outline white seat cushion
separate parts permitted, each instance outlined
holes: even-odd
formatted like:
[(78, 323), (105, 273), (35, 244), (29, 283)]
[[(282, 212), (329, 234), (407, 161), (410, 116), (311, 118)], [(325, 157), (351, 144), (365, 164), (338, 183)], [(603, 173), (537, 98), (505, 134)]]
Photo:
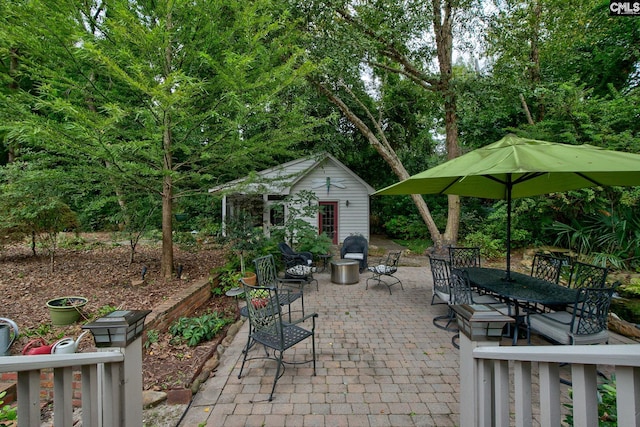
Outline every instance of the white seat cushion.
[(380, 265), (374, 266), (370, 266), (369, 265), (368, 270), (374, 273), (381, 274), (391, 274), (396, 272), (398, 270), (394, 267), (388, 266), (381, 264)]
[[(529, 316), (529, 323), (531, 330), (536, 332), (541, 335), (545, 336), (561, 344), (596, 344), (608, 341), (608, 331), (604, 330), (597, 333), (586, 335), (576, 335), (570, 329), (569, 324), (571, 320), (572, 314), (564, 311), (545, 314), (535, 314)], [(575, 323), (577, 324), (577, 318)]]
[(316, 269), (317, 268), (303, 265), (296, 265), (296, 266), (289, 268), (286, 270), (287, 274), (294, 276), (306, 276), (316, 271)]
[(343, 258), (348, 259), (364, 260), (364, 254), (362, 253), (346, 253)]

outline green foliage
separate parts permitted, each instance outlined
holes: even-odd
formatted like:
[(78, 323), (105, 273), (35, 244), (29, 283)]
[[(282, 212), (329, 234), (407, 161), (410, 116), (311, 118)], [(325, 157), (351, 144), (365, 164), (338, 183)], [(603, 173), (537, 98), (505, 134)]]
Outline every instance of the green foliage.
[(556, 234), (555, 244), (562, 245), (576, 252), (580, 255), (588, 257), (594, 262), (600, 265), (610, 266), (617, 269), (636, 269), (640, 267), (640, 219), (637, 215), (636, 208), (618, 203), (607, 206), (599, 200), (592, 200), (591, 205), (593, 210), (585, 215), (565, 219), (566, 223), (558, 221), (551, 224), (548, 228)]
[(269, 239), (265, 236), (262, 227), (255, 224), (261, 224), (261, 220), (259, 219), (248, 210), (242, 210), (227, 221), (225, 229), (226, 236), (222, 239), (226, 246), (229, 250), (228, 254), (232, 257), (229, 261), (234, 262), (233, 256), (237, 256), (240, 263), (240, 271), (245, 272), (245, 259), (251, 259), (261, 255), (266, 247), (270, 245)]
[(232, 319), (224, 317), (216, 312), (212, 312), (198, 317), (188, 318), (190, 317), (181, 317), (169, 327), (169, 332), (176, 338), (185, 341), (190, 346), (197, 346), (200, 342), (210, 340), (215, 337), (218, 332), (226, 325), (232, 322)]
[(466, 235), (464, 240), (460, 245), (469, 246), (475, 246), (480, 247), (482, 256), (491, 259), (495, 259), (504, 255), (506, 246), (503, 239), (496, 239), (480, 231), (477, 232), (471, 233)]
[(332, 246), (332, 240), (324, 233), (319, 234), (313, 229), (298, 236), (297, 249), (299, 251), (305, 251), (310, 252), (313, 254), (325, 254), (329, 253)]
[(93, 317), (98, 318), (103, 317), (119, 309), (119, 308), (114, 306), (108, 305), (104, 305), (99, 308), (95, 316)]
[(37, 328), (33, 329), (25, 329), (21, 330), (21, 334), (29, 338), (38, 337), (44, 337), (48, 335), (51, 331), (52, 327), (50, 323), (42, 323)]
[(407, 248), (411, 253), (418, 254), (424, 254), (429, 247), (433, 244), (430, 240), (419, 239), (413, 240), (408, 240), (394, 239), (395, 242)]
[(408, 240), (423, 238), (429, 235), (426, 225), (422, 219), (417, 215), (406, 216), (402, 215), (396, 215), (385, 222), (384, 226), (389, 236), (391, 237)]
[(229, 290), (236, 287), (240, 286), (240, 280), (243, 276), (243, 274), (234, 269), (229, 269), (227, 267), (218, 269), (219, 274), (220, 273), (218, 285), (216, 287), (212, 281), (212, 286), (211, 290), (213, 295), (220, 296), (225, 294)]
[(176, 245), (183, 250), (188, 251), (193, 251), (199, 248), (200, 246), (196, 237), (196, 235), (190, 232), (173, 232), (173, 240)]
[(160, 335), (158, 330), (154, 329), (149, 329), (151, 330), (147, 330), (147, 334), (146, 339), (144, 343), (145, 348), (149, 348), (152, 344), (156, 343), (159, 341), (159, 337)]
[(631, 298), (640, 298), (640, 278), (632, 278), (629, 284), (623, 285), (618, 288), (618, 292), (624, 297)]
[[(614, 374), (611, 378), (598, 385), (598, 423), (599, 427), (617, 427), (617, 400), (616, 379)], [(572, 403), (562, 404), (569, 409), (570, 413), (565, 416), (564, 422), (569, 426), (574, 426), (573, 407)], [(570, 397), (574, 396), (571, 388), (569, 391)]]
[(6, 391), (2, 391), (4, 392), (0, 392), (0, 427), (8, 425), (3, 422), (6, 421), (12, 421), (17, 420), (17, 407), (9, 405), (5, 405), (3, 400), (6, 395)]

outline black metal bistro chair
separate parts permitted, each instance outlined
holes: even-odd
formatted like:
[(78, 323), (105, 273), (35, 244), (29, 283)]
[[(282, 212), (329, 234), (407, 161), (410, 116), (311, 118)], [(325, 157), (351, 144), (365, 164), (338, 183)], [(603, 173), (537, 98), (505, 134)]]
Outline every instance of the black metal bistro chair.
[(302, 316), (304, 316), (304, 295), (303, 288), (304, 282), (300, 279), (278, 277), (276, 264), (273, 255), (267, 255), (253, 260), (257, 278), (257, 285), (264, 287), (273, 287), (279, 289), (279, 303), (283, 306), (288, 306), (289, 321), (291, 321), (291, 304), (300, 298)]
[(568, 287), (577, 289), (580, 288), (604, 287), (606, 283), (606, 278), (608, 274), (608, 268), (602, 267), (575, 261), (572, 266), (571, 275)]
[[(450, 273), (450, 293), (451, 297), (449, 305), (476, 304), (484, 304), (491, 305), (497, 310), (504, 314), (510, 310), (508, 305), (489, 295), (481, 295), (473, 291), (471, 285), (467, 271), (456, 268), (451, 268)], [(452, 337), (452, 344), (455, 348), (459, 349), (458, 341), (459, 337), (459, 332)]]
[(449, 259), (451, 268), (460, 268), (477, 267), (481, 267), (480, 247), (449, 247)]
[(615, 287), (598, 288), (580, 288), (577, 293), (574, 307), (578, 307), (571, 311), (558, 311), (550, 313), (529, 314), (527, 318), (528, 335), (530, 340), (530, 333), (534, 332), (555, 343), (569, 345), (607, 343), (609, 336), (607, 327), (609, 308)]
[(540, 253), (536, 253), (532, 262), (531, 275), (533, 277), (539, 278), (557, 284), (559, 281), (562, 268), (564, 261), (563, 259), (548, 254)]
[(370, 280), (377, 281), (378, 284), (383, 284), (388, 287), (390, 294), (392, 294), (391, 289), (392, 286), (399, 283), (403, 289), (402, 281), (394, 275), (398, 269), (398, 264), (402, 251), (397, 251), (395, 252), (389, 252), (386, 257), (377, 265), (367, 267), (368, 270), (374, 274), (366, 280), (366, 289), (368, 289), (369, 282)]
[[(450, 327), (452, 321), (455, 325), (455, 314), (450, 305), (451, 297), (450, 274), (450, 270), (448, 261), (442, 258), (430, 257), (430, 265), (433, 281), (433, 290), (431, 302), (431, 305), (440, 304), (449, 304), (448, 314), (434, 317), (432, 323), (437, 327), (444, 330), (453, 331), (457, 330), (457, 327)], [(439, 323), (443, 321), (447, 322), (443, 325)]]
[[(277, 382), (284, 373), (285, 363), (291, 363), (295, 364), (313, 362), (313, 375), (316, 376), (315, 327), (317, 313), (310, 314), (301, 318), (293, 323), (284, 321), (282, 315), (280, 294), (277, 287), (250, 286), (242, 281), (250, 325), (250, 330), (238, 378), (241, 378), (246, 362), (251, 360), (262, 359), (271, 359), (277, 362), (272, 388), (268, 401), (272, 401)], [(296, 362), (284, 362), (284, 351), (310, 337), (312, 341), (312, 359)], [(261, 344), (265, 350), (265, 356), (257, 355), (253, 357), (248, 357), (252, 344)], [(311, 329), (306, 329), (298, 325), (309, 319), (313, 320)]]

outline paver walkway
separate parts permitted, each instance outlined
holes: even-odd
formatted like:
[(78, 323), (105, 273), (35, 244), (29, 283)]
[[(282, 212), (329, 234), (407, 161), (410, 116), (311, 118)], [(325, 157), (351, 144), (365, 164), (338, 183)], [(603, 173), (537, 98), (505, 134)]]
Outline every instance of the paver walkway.
[[(358, 285), (340, 285), (331, 283), (329, 272), (315, 275), (320, 280), (318, 292), (314, 286), (305, 287), (305, 312), (318, 312), (316, 331), (317, 376), (312, 376), (311, 364), (287, 365), (285, 372), (278, 382), (273, 401), (268, 402), (275, 366), (273, 361), (254, 360), (248, 363), (241, 379), (237, 378), (248, 331), (247, 321), (222, 357), (216, 376), (209, 379), (195, 397), (180, 426), (394, 426), (452, 426), (458, 424), (458, 351), (451, 346), (451, 333), (435, 328), (432, 323), (433, 316), (446, 314), (446, 305), (431, 306), (431, 276), (428, 267), (404, 267), (398, 272), (405, 289), (394, 285), (391, 296), (386, 286), (364, 286), (369, 273), (362, 273)], [(285, 353), (287, 360), (307, 360), (311, 353), (311, 342), (306, 340)], [(251, 351), (263, 351), (261, 347)]]
[[(183, 427), (210, 426), (323, 426), (331, 427), (402, 426), (456, 426), (459, 421), (459, 353), (451, 344), (452, 333), (433, 327), (432, 318), (447, 313), (446, 305), (430, 305), (432, 282), (429, 267), (401, 267), (397, 275), (404, 283), (404, 290), (395, 285), (391, 296), (386, 286), (365, 286), (369, 273), (362, 273), (358, 285), (340, 285), (331, 283), (329, 272), (315, 274), (319, 281), (319, 291), (314, 285), (305, 287), (305, 308), (307, 313), (318, 312), (316, 326), (317, 376), (312, 376), (311, 364), (288, 365), (276, 388), (273, 401), (267, 402), (276, 368), (273, 360), (256, 360), (248, 362), (242, 378), (237, 378), (248, 333), (247, 321), (223, 355), (215, 376), (206, 381), (194, 398), (179, 425)], [(285, 353), (286, 360), (308, 360), (311, 354), (311, 341), (306, 340)], [(251, 352), (264, 351), (259, 346)], [(509, 345), (510, 340), (504, 339), (503, 344)]]

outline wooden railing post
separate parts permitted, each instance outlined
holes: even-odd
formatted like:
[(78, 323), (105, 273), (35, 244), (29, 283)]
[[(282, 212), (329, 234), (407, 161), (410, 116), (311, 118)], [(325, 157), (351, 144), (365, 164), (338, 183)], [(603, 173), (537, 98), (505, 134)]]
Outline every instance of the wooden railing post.
[(514, 322), (513, 318), (504, 315), (487, 305), (455, 305), (451, 307), (456, 312), (460, 334), (459, 344), (460, 348), (460, 427), (491, 426), (494, 418), (493, 409), (493, 398), (488, 398), (480, 405), (480, 396), (493, 396), (492, 374), (489, 364), (481, 364), (476, 362), (473, 357), (473, 350), (478, 347), (487, 346), (495, 346), (497, 341), (501, 339), (503, 326), (507, 323)]
[(92, 332), (97, 347), (104, 349), (118, 349), (124, 356), (124, 361), (117, 384), (107, 379), (115, 376), (106, 376), (105, 385), (111, 384), (111, 388), (105, 387), (104, 393), (108, 393), (104, 402), (113, 406), (102, 411), (106, 414), (109, 409), (120, 408), (120, 421), (114, 425), (126, 427), (137, 427), (142, 426), (142, 407), (143, 403), (142, 394), (143, 383), (142, 378), (142, 333), (144, 329), (144, 321), (150, 310), (117, 310), (82, 327)]

